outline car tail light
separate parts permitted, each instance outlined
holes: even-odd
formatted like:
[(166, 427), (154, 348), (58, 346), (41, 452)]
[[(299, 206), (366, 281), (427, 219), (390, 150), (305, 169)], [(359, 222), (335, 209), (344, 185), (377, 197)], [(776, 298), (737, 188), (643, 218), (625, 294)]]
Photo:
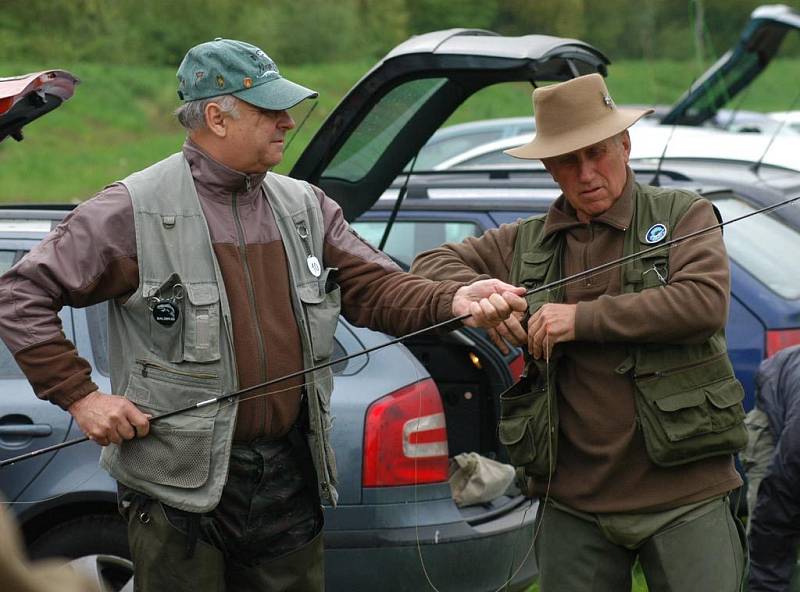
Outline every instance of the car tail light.
[(795, 345), (800, 345), (800, 329), (790, 329), (788, 330), (771, 330), (766, 332), (766, 356), (769, 357), (782, 349)]
[(513, 380), (515, 381), (519, 380), (524, 370), (525, 366), (524, 357), (522, 353), (518, 353), (518, 355), (508, 364), (511, 375)]
[(426, 379), (390, 394), (374, 402), (367, 410), (365, 426), (363, 476), (363, 487), (395, 486), (446, 481), (448, 477), (448, 459), (447, 434), (443, 407), (438, 390), (432, 379)]

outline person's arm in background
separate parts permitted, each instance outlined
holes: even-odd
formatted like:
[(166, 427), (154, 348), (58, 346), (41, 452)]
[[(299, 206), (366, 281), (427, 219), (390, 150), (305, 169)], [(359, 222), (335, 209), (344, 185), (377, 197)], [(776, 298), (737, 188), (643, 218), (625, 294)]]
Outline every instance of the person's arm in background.
[(128, 192), (123, 185), (111, 185), (93, 199), (80, 205), (27, 255), (0, 278), (0, 336), (8, 347), (39, 398), (52, 402), (69, 411), (85, 434), (102, 445), (147, 434), (148, 418), (123, 397), (101, 393), (91, 378), (91, 367), (64, 334), (58, 314), (63, 306), (83, 307), (113, 298), (125, 298), (138, 288), (138, 272), (133, 214)]

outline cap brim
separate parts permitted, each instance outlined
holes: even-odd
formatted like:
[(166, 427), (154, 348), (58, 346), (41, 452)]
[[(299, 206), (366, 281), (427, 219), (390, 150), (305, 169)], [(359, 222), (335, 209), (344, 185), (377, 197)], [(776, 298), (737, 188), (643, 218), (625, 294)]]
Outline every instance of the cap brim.
[(232, 94), (244, 101), (260, 108), (275, 110), (282, 110), (291, 108), (306, 99), (318, 97), (317, 92), (283, 78), (279, 77), (262, 84)]
[(617, 134), (627, 129), (643, 117), (654, 112), (653, 109), (642, 110), (622, 109), (617, 109), (614, 117), (601, 120), (592, 125), (577, 129), (570, 133), (561, 134), (557, 137), (543, 137), (537, 133), (529, 144), (503, 151), (504, 153), (517, 158), (526, 159), (539, 159), (548, 158), (571, 152), (593, 145)]

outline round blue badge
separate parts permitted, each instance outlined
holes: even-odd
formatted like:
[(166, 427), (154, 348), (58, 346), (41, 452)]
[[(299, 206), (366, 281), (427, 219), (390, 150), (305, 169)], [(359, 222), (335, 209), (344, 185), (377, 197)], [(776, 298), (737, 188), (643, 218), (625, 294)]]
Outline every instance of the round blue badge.
[(646, 234), (645, 239), (648, 244), (653, 244), (657, 243), (661, 241), (665, 238), (667, 233), (667, 227), (663, 224), (659, 223), (654, 225), (649, 228)]

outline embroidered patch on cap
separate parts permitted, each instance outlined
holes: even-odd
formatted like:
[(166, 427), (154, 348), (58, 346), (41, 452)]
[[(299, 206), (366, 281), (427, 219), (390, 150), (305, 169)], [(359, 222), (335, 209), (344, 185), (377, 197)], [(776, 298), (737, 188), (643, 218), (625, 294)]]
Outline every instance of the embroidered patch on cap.
[(649, 244), (653, 244), (657, 243), (661, 241), (665, 238), (667, 233), (667, 227), (663, 224), (659, 223), (650, 227), (647, 232), (645, 236), (645, 241)]
[(223, 88), (225, 84), (225, 80), (223, 76), (221, 75), (217, 75), (216, 79), (216, 83), (219, 88)]
[(251, 88), (252, 86), (252, 79), (249, 77), (245, 77), (243, 80), (243, 86), (246, 88)]

